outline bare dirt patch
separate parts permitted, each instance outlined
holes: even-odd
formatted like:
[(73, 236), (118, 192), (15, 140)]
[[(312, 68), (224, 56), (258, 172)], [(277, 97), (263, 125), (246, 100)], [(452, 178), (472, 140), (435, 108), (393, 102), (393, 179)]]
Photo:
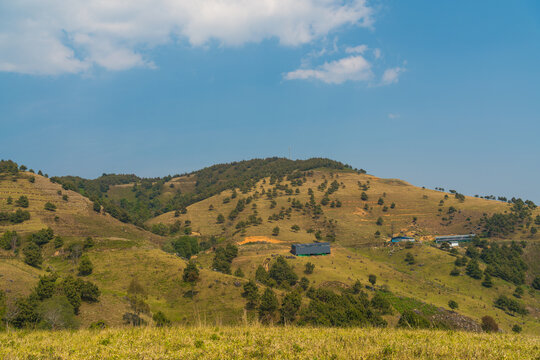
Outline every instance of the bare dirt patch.
[(265, 243), (272, 243), (276, 244), (284, 242), (270, 237), (264, 236), (246, 236), (243, 241), (236, 243), (239, 245), (250, 243), (264, 242)]

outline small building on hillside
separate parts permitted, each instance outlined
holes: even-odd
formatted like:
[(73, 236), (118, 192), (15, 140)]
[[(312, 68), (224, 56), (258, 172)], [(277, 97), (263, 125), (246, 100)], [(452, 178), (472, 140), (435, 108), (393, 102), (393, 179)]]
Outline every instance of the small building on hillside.
[(389, 241), (392, 243), (409, 242), (415, 242), (415, 239), (411, 237), (403, 236), (397, 236), (399, 237), (394, 237)]
[(448, 243), (452, 246), (458, 246), (453, 244), (454, 243), (458, 244), (472, 241), (476, 235), (474, 234), (468, 234), (466, 235), (459, 235), (443, 236), (439, 236), (435, 237), (435, 242), (438, 244), (444, 243)]
[(329, 243), (311, 243), (307, 244), (291, 244), (291, 253), (297, 256), (303, 256), (326, 255), (331, 253), (331, 252)]

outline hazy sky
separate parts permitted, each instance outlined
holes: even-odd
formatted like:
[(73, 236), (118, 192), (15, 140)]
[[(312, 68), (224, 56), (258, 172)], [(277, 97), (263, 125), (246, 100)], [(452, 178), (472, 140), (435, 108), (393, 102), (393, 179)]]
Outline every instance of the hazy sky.
[(71, 174), (94, 178), (104, 172), (133, 173), (143, 176), (160, 176), (193, 170), (216, 163), (268, 156), (288, 156), (290, 149), (293, 158), (326, 157), (343, 161), (377, 176), (401, 178), (419, 186), (452, 188), (467, 194), (519, 196), (540, 202), (540, 11), (539, 1), (469, 1), (255, 0), (146, 0), (122, 1), (0, 0), (0, 158), (8, 158), (53, 175)]

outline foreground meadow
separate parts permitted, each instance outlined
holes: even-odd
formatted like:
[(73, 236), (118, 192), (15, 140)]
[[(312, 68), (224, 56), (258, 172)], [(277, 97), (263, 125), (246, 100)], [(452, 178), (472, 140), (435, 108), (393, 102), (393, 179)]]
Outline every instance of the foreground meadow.
[(243, 327), (215, 327), (123, 328), (99, 330), (56, 331), (12, 331), (0, 333), (0, 359), (244, 359), (248, 358), (263, 359), (414, 359), (540, 359), (540, 337), (509, 334), (495, 334), (418, 330), (402, 330), (357, 328), (349, 329), (247, 326)]

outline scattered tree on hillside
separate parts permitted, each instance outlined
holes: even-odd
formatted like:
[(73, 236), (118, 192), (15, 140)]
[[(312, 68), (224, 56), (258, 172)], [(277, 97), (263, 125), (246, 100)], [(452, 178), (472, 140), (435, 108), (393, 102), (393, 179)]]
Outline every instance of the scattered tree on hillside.
[(156, 327), (163, 327), (170, 326), (171, 324), (171, 322), (165, 315), (162, 311), (157, 311), (159, 312), (154, 313), (152, 317), (153, 320)]
[(239, 277), (243, 277), (245, 276), (244, 273), (240, 267), (239, 267), (235, 270), (234, 275), (235, 276)]
[(90, 275), (93, 271), (93, 265), (89, 258), (87, 256), (83, 256), (79, 264), (78, 271), (78, 275), (81, 276), (86, 276)]
[(258, 288), (256, 284), (253, 280), (250, 280), (249, 282), (244, 285), (242, 296), (247, 299), (245, 300), (247, 301), (246, 306), (247, 309), (253, 309), (257, 307), (259, 301), (259, 297)]
[(297, 314), (300, 308), (302, 301), (302, 297), (300, 292), (295, 290), (286, 294), (282, 301), (280, 309), (280, 322), (284, 324), (288, 324), (293, 323), (296, 319)]
[(44, 210), (51, 211), (56, 211), (57, 206), (50, 202), (46, 202), (44, 206)]
[(540, 290), (540, 276), (536, 276), (533, 280), (531, 284), (532, 287), (537, 290)]
[(29, 201), (27, 196), (23, 195), (21, 195), (17, 201), (16, 200), (15, 205), (20, 207), (27, 208), (29, 205)]
[(493, 285), (493, 283), (490, 275), (488, 274), (490, 273), (485, 273), (484, 276), (484, 280), (482, 282), (482, 286), (486, 287), (487, 288), (491, 288)]
[(405, 259), (404, 259), (406, 263), (408, 263), (410, 265), (416, 264), (414, 263), (416, 262), (414, 257), (411, 253), (407, 252), (409, 253), (406, 253)]
[(43, 260), (42, 258), (41, 249), (39, 246), (32, 242), (29, 242), (23, 250), (24, 260), (27, 264), (34, 267), (38, 267), (42, 264)]
[(274, 292), (270, 288), (266, 288), (263, 294), (262, 293), (260, 304), (258, 310), (259, 314), (259, 318), (263, 323), (267, 324), (273, 322), (275, 318), (275, 313), (278, 308), (278, 301), (276, 296)]
[(277, 226), (273, 228), (272, 232), (272, 236), (278, 236), (280, 231), (280, 228)]
[(305, 265), (304, 273), (307, 274), (312, 274), (314, 270), (315, 266), (316, 265), (310, 262), (307, 262)]
[(481, 325), (482, 329), (486, 332), (498, 332), (499, 328), (498, 329), (498, 325), (494, 319), (490, 316), (485, 315), (487, 316), (482, 317), (481, 321)]
[(448, 303), (448, 305), (450, 308), (450, 309), (454, 310), (458, 308), (458, 303), (456, 301), (452, 300), (451, 299)]
[(477, 260), (476, 259), (472, 259), (468, 264), (466, 268), (466, 274), (471, 277), (475, 279), (481, 279), (482, 275), (482, 271), (481, 271)]
[(279, 256), (276, 260), (272, 265), (268, 273), (269, 277), (274, 280), (280, 286), (286, 287), (295, 285), (298, 279), (298, 277), (291, 267), (287, 262), (283, 256)]
[(194, 283), (198, 281), (199, 279), (199, 269), (198, 269), (196, 264), (192, 261), (190, 261), (184, 269), (183, 274), (183, 279), (185, 282)]
[(373, 274), (371, 274), (368, 276), (368, 280), (372, 285), (373, 286), (374, 286), (377, 280), (377, 276)]
[(216, 222), (219, 224), (221, 224), (225, 222), (225, 218), (222, 214), (218, 214)]
[(380, 226), (383, 225), (383, 221), (382, 217), (379, 217), (376, 222), (376, 225)]

